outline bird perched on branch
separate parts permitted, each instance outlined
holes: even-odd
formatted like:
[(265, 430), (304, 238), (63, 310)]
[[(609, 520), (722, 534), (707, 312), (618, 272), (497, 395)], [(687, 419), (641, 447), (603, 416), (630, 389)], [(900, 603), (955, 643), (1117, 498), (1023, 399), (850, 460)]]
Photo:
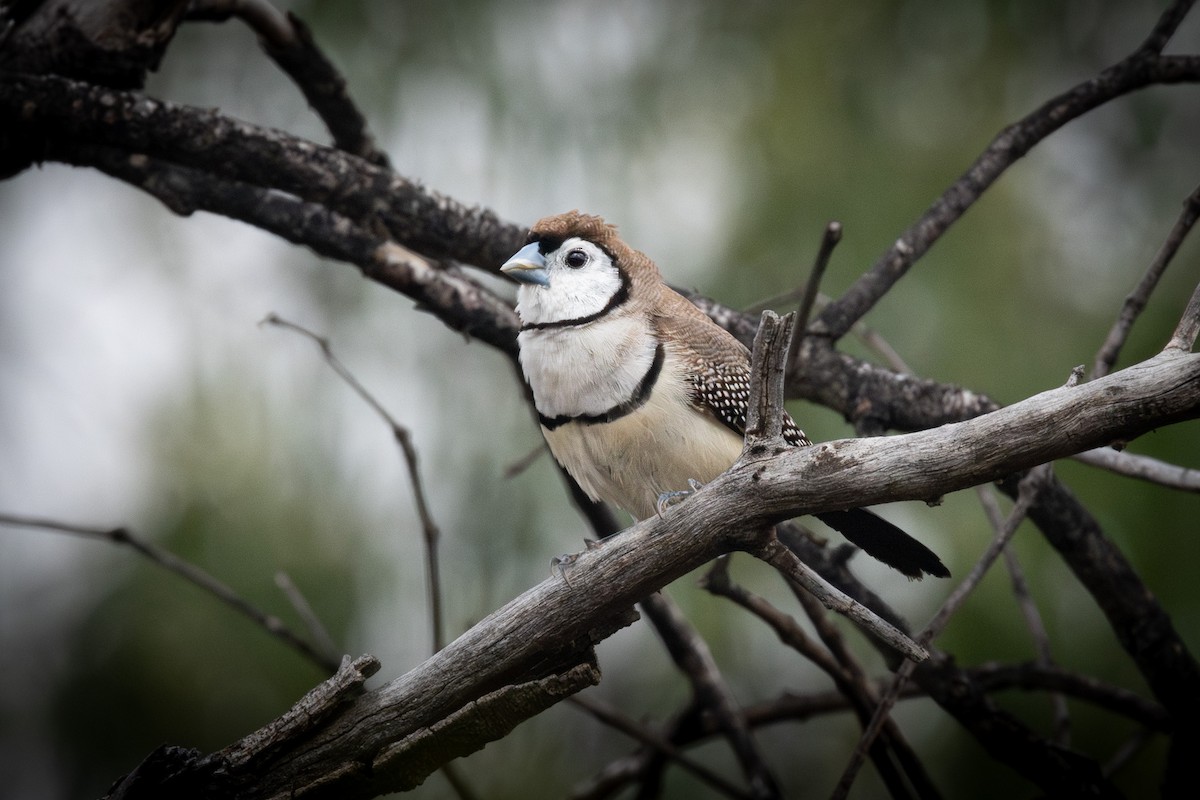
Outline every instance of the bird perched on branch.
[[(666, 284), (651, 259), (622, 242), (615, 227), (596, 217), (574, 211), (542, 219), (532, 227), (527, 244), (502, 266), (502, 271), (520, 283), (518, 297), (520, 364), (532, 391), (542, 430), (555, 458), (592, 499), (612, 502), (640, 520), (654, 514), (660, 497), (715, 478), (735, 462), (742, 451), (750, 384), (749, 350)], [(935, 553), (892, 524), (862, 508), (816, 515), (866, 552), (912, 578), (950, 575)], [(786, 413), (782, 435), (793, 446), (812, 444)]]

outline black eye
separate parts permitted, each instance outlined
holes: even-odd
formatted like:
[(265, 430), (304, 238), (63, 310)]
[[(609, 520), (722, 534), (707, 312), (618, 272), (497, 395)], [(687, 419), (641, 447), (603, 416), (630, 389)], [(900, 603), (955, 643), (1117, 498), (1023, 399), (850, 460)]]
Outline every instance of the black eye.
[(587, 264), (589, 259), (587, 253), (580, 249), (573, 249), (566, 255), (565, 260), (566, 265), (571, 268), (576, 269), (580, 268)]

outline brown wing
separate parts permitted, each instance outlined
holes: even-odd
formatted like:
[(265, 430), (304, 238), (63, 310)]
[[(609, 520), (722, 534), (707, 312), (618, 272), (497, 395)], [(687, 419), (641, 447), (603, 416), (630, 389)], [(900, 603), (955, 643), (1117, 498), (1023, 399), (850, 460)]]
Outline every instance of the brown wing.
[[(661, 313), (654, 320), (665, 341), (673, 343), (689, 366), (688, 374), (690, 395), (694, 405), (715, 418), (740, 436), (744, 436), (750, 391), (750, 352), (737, 339), (712, 321), (684, 297), (666, 288), (658, 307)], [(806, 446), (811, 443), (785, 410), (783, 432), (785, 440), (791, 445)]]

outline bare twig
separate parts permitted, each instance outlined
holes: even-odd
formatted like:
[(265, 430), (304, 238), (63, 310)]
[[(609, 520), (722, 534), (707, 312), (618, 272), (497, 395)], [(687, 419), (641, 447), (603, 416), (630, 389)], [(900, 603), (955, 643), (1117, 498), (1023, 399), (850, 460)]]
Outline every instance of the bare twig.
[(350, 97), (343, 77), (313, 39), (311, 32), (301, 19), (291, 13), (284, 14), (266, 0), (192, 0), (188, 18), (223, 21), (231, 17), (238, 17), (257, 33), (263, 50), (298, 86), (309, 104), (327, 126), (337, 147), (379, 166), (390, 166), (386, 154), (376, 148), (362, 113)]
[(1093, 378), (1107, 375), (1116, 361), (1134, 323), (1146, 305), (1159, 280), (1200, 215), (1200, 186), (1183, 203), (1184, 208), (1165, 241), (1135, 288), (1125, 299), (1119, 314), (1095, 358), (1092, 373)]
[(872, 635), (876, 636), (912, 661), (919, 662), (928, 658), (928, 654), (923, 647), (915, 642), (894, 626), (823, 579), (797, 558), (795, 554), (774, 537), (754, 551), (753, 555), (774, 567), (790, 579), (796, 581), (821, 601), (824, 606), (851, 619)]
[(328, 630), (298, 587), (287, 573), (283, 571), (277, 571), (275, 577), (275, 582), (277, 586), (285, 595), (298, 615), (305, 624), (316, 649), (325, 654), (330, 661), (340, 658), (341, 654)]
[[(898, 799), (910, 795), (909, 785), (921, 800), (935, 800), (941, 796), (924, 766), (893, 719), (889, 715), (885, 720), (879, 736), (869, 749), (869, 753), (892, 797)], [(850, 696), (861, 724), (869, 724), (878, 705), (878, 695), (863, 667), (850, 651), (840, 631), (812, 596), (795, 585), (790, 583), (794, 595), (801, 604), (822, 640), (849, 677), (849, 682), (841, 689)], [(892, 764), (891, 755), (895, 756), (896, 764)], [(903, 770), (903, 775), (897, 770), (897, 766)]]
[(808, 324), (819, 292), (819, 287), (834, 249), (842, 238), (842, 227), (840, 222), (832, 221), (825, 226), (820, 247), (806, 282), (796, 313), (795, 323), (787, 357), (784, 363), (787, 370), (800, 370), (799, 357), (803, 341), (807, 335)]
[[(1014, 594), (1033, 641), (1037, 664), (1047, 667), (1054, 667), (1054, 660), (1051, 653), (1049, 636), (1036, 605), (1033, 600), (1022, 568), (1012, 547), (1007, 545), (1003, 551)], [(1062, 747), (1069, 746), (1071, 723), (1068, 707), (1064, 696), (1057, 692), (1049, 692), (1055, 722), (1053, 740)], [(993, 529), (998, 533), (1004, 530), (1005, 521), (996, 499), (994, 490), (990, 486), (977, 488), (977, 494)]]
[[(256, 126), (209, 110), (148, 98), (142, 94), (97, 87), (49, 75), (5, 75), (0, 76), (0, 119), (18, 118), (39, 133), (42, 157), (55, 159), (62, 148), (106, 147), (129, 156), (143, 155), (235, 182), (283, 192), (375, 230), (432, 260), (451, 259), (495, 270), (523, 241), (526, 228), (501, 221), (494, 213), (460, 203), (339, 148), (322, 146), (282, 131)], [(293, 220), (292, 237), (304, 238), (299, 222)]]
[[(1039, 486), (1049, 475), (1049, 464), (1030, 470), (1021, 483), (1022, 489), (1019, 500), (991, 543), (966, 577), (955, 589), (919, 636), (917, 640), (926, 646), (941, 633), (947, 623), (977, 586), (1013, 535), (1036, 497)], [(865, 729), (831, 798), (841, 800), (848, 796), (849, 791), (871, 744), (881, 729), (897, 699), (903, 683), (911, 676), (915, 662), (904, 662), (897, 671), (892, 684), (880, 700), (870, 724)]]
[(778, 786), (759, 750), (751, 731), (739, 709), (735, 699), (704, 640), (669, 597), (662, 593), (656, 593), (643, 600), (640, 606), (663, 640), (673, 660), (688, 678), (698, 704), (713, 715), (728, 740), (751, 786), (751, 795), (756, 798), (779, 798)]
[(1195, 343), (1200, 330), (1200, 284), (1197, 284), (1189, 300), (1182, 317), (1166, 349), (1173, 349), (1185, 352), (1190, 352)]
[(1117, 451), (1110, 447), (1092, 449), (1073, 456), (1075, 460), (1125, 476), (1143, 480), (1172, 489), (1200, 494), (1200, 470), (1167, 463), (1160, 460), (1124, 451)]
[(1102, 774), (1106, 777), (1111, 776), (1117, 772), (1154, 738), (1156, 732), (1148, 728), (1144, 728), (1139, 730), (1115, 751), (1112, 756), (1102, 767)]
[(729, 557), (723, 557), (714, 562), (701, 581), (701, 587), (714, 594), (730, 600), (756, 616), (768, 625), (782, 643), (798, 652), (840, 683), (850, 678), (828, 651), (807, 635), (796, 620), (778, 609), (761, 597), (733, 582), (728, 573)]
[(748, 799), (752, 796), (679, 750), (670, 740), (631, 719), (609, 704), (585, 695), (574, 695), (567, 701), (582, 709), (601, 722), (629, 736), (673, 761), (708, 785), (727, 796)]
[(832, 340), (839, 339), (880, 300), (907, 271), (1009, 167), (1052, 133), (1070, 121), (1119, 96), (1153, 83), (1196, 80), (1200, 61), (1199, 56), (1163, 56), (1160, 49), (1172, 35), (1192, 4), (1192, 0), (1178, 0), (1163, 12), (1150, 37), (1131, 55), (1049, 101), (999, 133), (965, 173), (941, 195), (920, 219), (902, 233), (896, 241), (844, 295), (825, 308), (817, 322)]
[(539, 459), (548, 452), (544, 443), (540, 443), (527, 453), (509, 464), (504, 469), (503, 476), (506, 480), (510, 480), (520, 475)]
[[(870, 719), (875, 700), (874, 693), (857, 661), (851, 657), (844, 644), (812, 595), (797, 586), (795, 592), (825, 643), (825, 649), (808, 637), (793, 618), (777, 609), (764, 599), (732, 581), (728, 573), (728, 557), (714, 563), (702, 582), (703, 587), (736, 603), (764, 621), (784, 644), (798, 651), (830, 676), (864, 724)], [(891, 795), (896, 798), (909, 797), (908, 788), (889, 756), (888, 748), (898, 746), (907, 751), (907, 746), (899, 737), (899, 729), (892, 725), (886, 735), (870, 749), (870, 754)], [(935, 798), (938, 794), (910, 750), (900, 759), (908, 766), (916, 765), (914, 782), (921, 786), (920, 797)]]
[(234, 590), (205, 571), (147, 540), (137, 536), (124, 527), (106, 528), (72, 524), (48, 519), (9, 514), (0, 514), (0, 524), (73, 534), (127, 546), (158, 566), (176, 574), (207, 592), (238, 612), (250, 619), (308, 659), (330, 673), (337, 672), (340, 660), (319, 650), (297, 635), (278, 617), (265, 613), (239, 595)]
[(337, 357), (327, 339), (297, 324), (270, 313), (262, 322), (300, 333), (317, 344), (326, 362), (343, 381), (370, 406), (389, 427), (403, 455), (422, 528), (426, 559), (427, 587), (430, 609), (433, 650), (437, 651), (444, 647), (438, 545), (440, 533), (428, 505), (420, 475), (417, 453), (409, 430), (398, 423), (382, 405)]

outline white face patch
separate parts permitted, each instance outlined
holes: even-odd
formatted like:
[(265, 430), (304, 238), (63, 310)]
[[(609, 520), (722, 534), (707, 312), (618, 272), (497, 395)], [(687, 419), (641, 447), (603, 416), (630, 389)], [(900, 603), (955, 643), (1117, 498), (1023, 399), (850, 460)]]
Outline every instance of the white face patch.
[(623, 288), (622, 276), (606, 252), (593, 243), (578, 237), (567, 238), (557, 249), (545, 254), (549, 286), (523, 284), (518, 291), (517, 311), (523, 323), (529, 325), (566, 322), (599, 314)]

